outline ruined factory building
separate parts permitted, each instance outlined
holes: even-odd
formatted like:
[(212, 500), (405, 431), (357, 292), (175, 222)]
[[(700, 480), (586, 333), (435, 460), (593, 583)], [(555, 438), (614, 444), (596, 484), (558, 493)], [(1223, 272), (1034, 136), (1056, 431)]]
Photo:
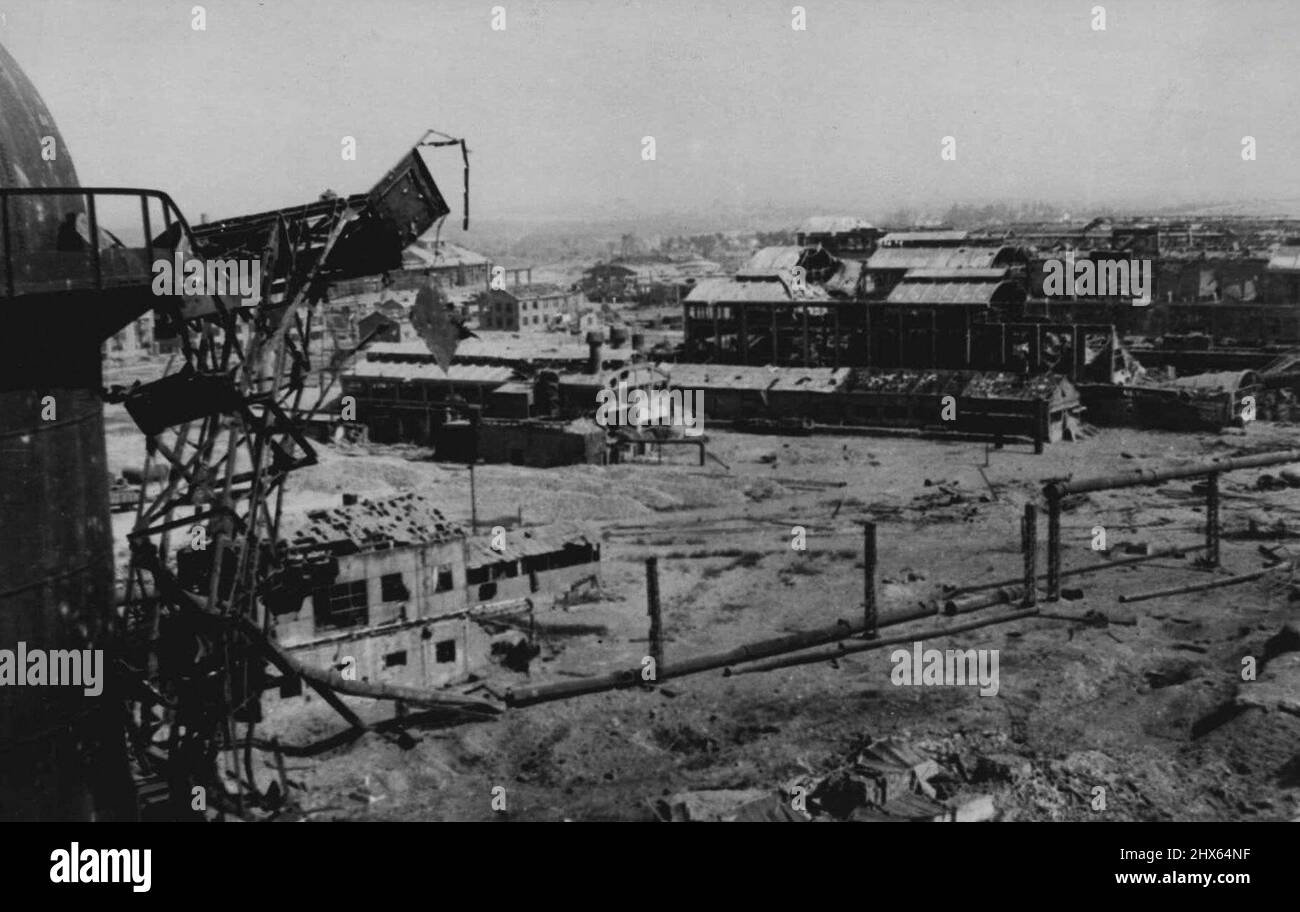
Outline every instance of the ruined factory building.
[(577, 529), (541, 529), (508, 531), (503, 544), (490, 536), (472, 537), (446, 519), (426, 496), (410, 493), (380, 500), (360, 500), (346, 495), (343, 506), (309, 512), (288, 535), (289, 557), (337, 571), (314, 588), (295, 610), (278, 614), (272, 632), (280, 644), (305, 663), (323, 668), (352, 664), (359, 680), (422, 687), (455, 684), (488, 667), (493, 639), (491, 620), (510, 614), (527, 615), (536, 606), (561, 594), (573, 582), (598, 573), (601, 546)]
[(480, 329), (515, 332), (526, 331), (542, 331), (552, 328), (570, 314), (577, 301), (577, 295), (552, 284), (534, 284), (487, 290), (476, 299)]

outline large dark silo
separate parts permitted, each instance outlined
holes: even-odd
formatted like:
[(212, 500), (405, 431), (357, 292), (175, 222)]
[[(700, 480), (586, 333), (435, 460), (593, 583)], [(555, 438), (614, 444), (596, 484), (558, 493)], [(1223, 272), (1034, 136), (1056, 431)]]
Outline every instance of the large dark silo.
[[(0, 331), (0, 650), (37, 649), (104, 649), (104, 679), (114, 658), (109, 644), (114, 584), (99, 350), (106, 336), (129, 319), (120, 292), (105, 299), (94, 284), (59, 278), (60, 256), (69, 257), (67, 226), (87, 214), (84, 196), (40, 193), (4, 195), (0, 223), (0, 317), (5, 321)], [(115, 819), (134, 816), (134, 797), (122, 733), (121, 702), (106, 679), (101, 694), (89, 697), (77, 686), (0, 685), (0, 820)], [(0, 47), (0, 185), (1, 189), (78, 187), (77, 176), (62, 139), (38, 92), (6, 50)]]

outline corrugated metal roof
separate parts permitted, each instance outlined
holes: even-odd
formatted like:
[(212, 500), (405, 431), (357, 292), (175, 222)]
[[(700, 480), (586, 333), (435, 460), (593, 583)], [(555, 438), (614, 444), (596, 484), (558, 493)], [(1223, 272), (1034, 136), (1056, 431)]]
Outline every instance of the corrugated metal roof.
[(979, 280), (993, 280), (1005, 278), (1009, 273), (1009, 267), (993, 267), (989, 268), (917, 268), (909, 270), (905, 275), (903, 280), (929, 280), (933, 281), (952, 280), (967, 282)]
[(798, 265), (804, 248), (797, 246), (769, 246), (756, 251), (750, 258), (737, 272), (737, 276), (746, 277), (759, 277), (781, 275), (788, 275), (793, 268)]
[(784, 283), (777, 281), (747, 282), (729, 278), (718, 278), (711, 277), (699, 279), (685, 298), (686, 303), (724, 302), (785, 302), (791, 300), (792, 296)]
[(986, 269), (991, 268), (1004, 247), (989, 246), (985, 247), (901, 247), (877, 249), (867, 260), (867, 270), (952, 269)]
[(580, 526), (564, 525), (554, 525), (511, 531), (505, 535), (505, 547), (500, 552), (491, 547), (492, 536), (488, 535), (468, 537), (465, 544), (465, 562), (467, 569), (479, 567), (562, 551), (566, 545), (599, 545), (599, 539)]
[(285, 517), (286, 526), (291, 530), (285, 537), (291, 548), (329, 546), (336, 553), (342, 554), (420, 544), (440, 543), (465, 538), (464, 530), (447, 519), (426, 496), (412, 492), (381, 500), (363, 500), (354, 505), (308, 512), (305, 517)]
[(770, 390), (829, 393), (837, 391), (851, 374), (850, 369), (701, 364), (683, 364), (660, 364), (669, 375), (672, 386), (677, 388)]
[(777, 378), (781, 369), (776, 367), (708, 364), (662, 364), (662, 368), (668, 372), (673, 386), (681, 388), (724, 389), (767, 389)]
[(779, 368), (776, 373), (774, 383), (769, 387), (769, 391), (789, 392), (836, 393), (852, 373), (850, 368)]
[(432, 242), (421, 239), (404, 250), (403, 261), (404, 268), (454, 268), (460, 266), (476, 266), (487, 265), (490, 261), (484, 256), (461, 246), (444, 241)]
[(833, 234), (846, 233), (858, 230), (875, 228), (872, 224), (861, 218), (854, 216), (813, 216), (804, 221), (798, 229), (798, 233), (805, 234)]
[(745, 302), (764, 303), (798, 301), (821, 301), (830, 300), (830, 296), (822, 286), (808, 283), (802, 293), (792, 293), (785, 281), (747, 281), (725, 278), (702, 278), (694, 285), (684, 301), (688, 303), (741, 303)]
[(998, 290), (1012, 284), (1008, 282), (945, 282), (923, 281), (910, 282), (904, 279), (889, 294), (887, 302), (893, 304), (941, 304), (964, 305), (989, 305)]

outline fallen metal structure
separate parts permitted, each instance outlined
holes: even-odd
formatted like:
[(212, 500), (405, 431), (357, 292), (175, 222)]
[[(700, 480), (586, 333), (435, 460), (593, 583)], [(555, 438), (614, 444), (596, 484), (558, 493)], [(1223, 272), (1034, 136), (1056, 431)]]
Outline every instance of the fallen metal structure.
[[(264, 668), (268, 659), (287, 675), (305, 678), (353, 727), (365, 726), (332, 691), (416, 702), (439, 701), (435, 695), (399, 694), (350, 684), (292, 661), (265, 641), (268, 617), (262, 598), (306, 583), (279, 543), (285, 481), (291, 471), (315, 463), (315, 452), (301, 430), (302, 396), (308, 378), (320, 373), (324, 396), (342, 363), (314, 366), (309, 347), (313, 315), (333, 280), (383, 271), (400, 263), (402, 249), (450, 212), (415, 148), (367, 193), (222, 221), (192, 231), (177, 212), (173, 233), (186, 259), (254, 259), (261, 265), (259, 295), (239, 303), (212, 295), (156, 297), (159, 322), (178, 338), (180, 357), (165, 377), (108, 396), (123, 403), (146, 437), (145, 477), (161, 462), (168, 466), (168, 482), (153, 496), (143, 487), (129, 541), (131, 561), (124, 599), (124, 668), (147, 686), (135, 686), (129, 738), (143, 776), (166, 779), (171, 796), (188, 796), (193, 786), (204, 786), (214, 806), (239, 812), (263, 798), (246, 767), (241, 773), (236, 723), (247, 723), (246, 746), (261, 715), (260, 695), (269, 684)], [(204, 574), (186, 573), (177, 560), (176, 537), (205, 557)]]

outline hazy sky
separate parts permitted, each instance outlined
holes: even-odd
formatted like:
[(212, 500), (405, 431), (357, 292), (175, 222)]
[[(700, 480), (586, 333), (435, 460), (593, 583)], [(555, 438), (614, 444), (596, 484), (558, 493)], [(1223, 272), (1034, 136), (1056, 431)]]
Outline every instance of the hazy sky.
[[(156, 187), (170, 191), (192, 221), (309, 201), (328, 187), (345, 194), (367, 190), (429, 126), (469, 139), (474, 215), (567, 217), (622, 204), (628, 214), (767, 206), (870, 215), (899, 206), (1004, 199), (1149, 204), (1300, 196), (1300, 115), (1292, 97), (1299, 72), (1300, 3), (1287, 0), (1104, 2), (1107, 29), (1093, 31), (1091, 2), (1044, 0), (805, 0), (807, 31), (791, 29), (791, 0), (455, 2), (416, 0), (207, 0), (205, 32), (191, 29), (191, 0), (7, 0), (0, 37), (37, 85), (66, 139), (83, 183)], [(940, 160), (941, 137), (956, 137), (957, 161)], [(356, 137), (357, 161), (341, 160), (341, 137)], [(1256, 137), (1258, 161), (1240, 158), (1244, 135)], [(655, 136), (657, 160), (641, 160), (641, 137)], [(459, 192), (458, 162), (449, 156), (443, 177)], [(506, 8), (506, 30), (491, 29), (493, 6)]]

